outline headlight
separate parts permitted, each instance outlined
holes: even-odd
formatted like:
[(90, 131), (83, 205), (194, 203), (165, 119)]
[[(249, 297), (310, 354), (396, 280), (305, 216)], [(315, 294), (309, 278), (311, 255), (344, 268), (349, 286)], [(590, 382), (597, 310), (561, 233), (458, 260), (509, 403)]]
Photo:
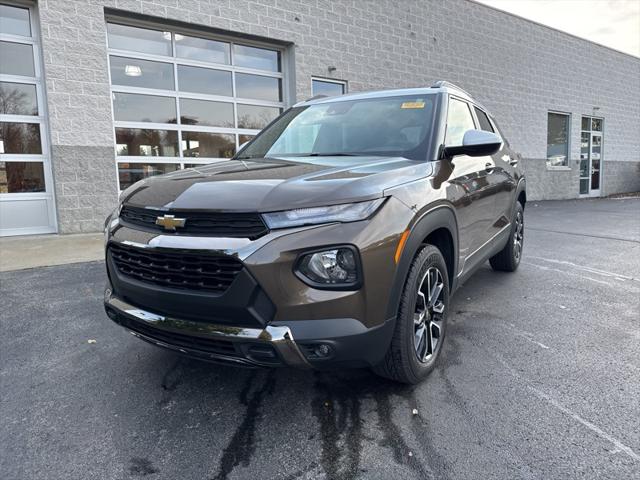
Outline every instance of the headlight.
[(117, 207), (113, 210), (111, 214), (107, 216), (104, 222), (104, 228), (105, 240), (108, 235), (108, 233), (112, 228), (116, 226), (119, 221), (119, 215), (122, 205), (119, 203)]
[(381, 198), (370, 201), (311, 208), (304, 208), (292, 210), (268, 213), (263, 214), (263, 217), (266, 222), (268, 227), (272, 229), (337, 222), (351, 222), (363, 220), (369, 217), (381, 206), (385, 199)]
[(359, 256), (354, 246), (340, 246), (302, 254), (296, 265), (295, 273), (306, 283), (316, 288), (339, 289), (358, 289), (361, 284), (361, 272)]

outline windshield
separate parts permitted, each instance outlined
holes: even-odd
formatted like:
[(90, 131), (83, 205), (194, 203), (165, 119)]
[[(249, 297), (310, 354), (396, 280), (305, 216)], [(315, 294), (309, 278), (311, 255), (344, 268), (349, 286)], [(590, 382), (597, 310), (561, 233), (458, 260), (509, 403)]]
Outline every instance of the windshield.
[(429, 134), (431, 130), (434, 105), (434, 94), (388, 97), (341, 101), (297, 107), (288, 110), (239, 153), (237, 159), (282, 156), (392, 155), (418, 160), (425, 160)]

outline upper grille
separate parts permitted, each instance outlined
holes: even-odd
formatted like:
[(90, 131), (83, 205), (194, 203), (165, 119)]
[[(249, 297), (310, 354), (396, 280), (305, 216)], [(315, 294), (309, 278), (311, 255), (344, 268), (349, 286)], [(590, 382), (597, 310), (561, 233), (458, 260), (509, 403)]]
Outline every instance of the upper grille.
[(179, 289), (200, 290), (219, 293), (225, 292), (242, 269), (244, 265), (238, 260), (229, 256), (215, 255), (185, 252), (169, 252), (152, 249), (137, 248), (121, 244), (110, 244), (109, 250), (114, 263), (120, 273), (127, 276), (143, 282)]
[[(120, 220), (131, 225), (141, 226), (145, 228), (172, 234), (203, 235), (222, 237), (245, 238), (256, 239), (268, 233), (267, 227), (258, 213), (223, 213), (192, 211), (185, 212), (181, 211), (160, 211), (130, 206), (123, 206), (120, 213)], [(184, 227), (180, 227), (175, 231), (166, 230), (161, 226), (156, 224), (157, 217), (166, 214), (171, 214), (177, 217), (186, 219)]]

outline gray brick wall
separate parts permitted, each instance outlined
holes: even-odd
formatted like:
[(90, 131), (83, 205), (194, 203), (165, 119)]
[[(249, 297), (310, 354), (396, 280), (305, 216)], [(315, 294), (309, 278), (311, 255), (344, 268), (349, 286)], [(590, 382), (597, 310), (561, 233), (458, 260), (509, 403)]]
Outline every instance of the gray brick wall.
[[(317, 75), (348, 80), (350, 91), (428, 85), (435, 79), (447, 79), (467, 89), (493, 112), (513, 146), (523, 154), (530, 177), (529, 188), (542, 198), (573, 198), (578, 193), (577, 168), (580, 134), (580, 115), (594, 113), (605, 118), (604, 146), (606, 163), (640, 162), (640, 60), (466, 0), (335, 1), (323, 0), (122, 0), (100, 1), (44, 0), (39, 2), (44, 58), (58, 208), (61, 231), (98, 229), (116, 199), (111, 105), (108, 80), (104, 7), (157, 17), (291, 42), (295, 45), (295, 90), (298, 100), (311, 96), (310, 76)], [(542, 160), (546, 155), (547, 110), (563, 111), (572, 113), (571, 171), (548, 170)], [(605, 169), (605, 184), (614, 189), (634, 188), (635, 182), (607, 178), (615, 172), (634, 172), (633, 168), (618, 166)], [(100, 183), (104, 202), (89, 211), (77, 212), (92, 193)], [(69, 153), (82, 160), (74, 171), (64, 156)], [(88, 161), (95, 174), (83, 174)], [(87, 147), (102, 147), (98, 152)]]
[(577, 167), (573, 168), (558, 168), (550, 169), (546, 164), (546, 159), (535, 159), (527, 158), (523, 160), (522, 165), (525, 172), (527, 183), (527, 200), (554, 200), (572, 198), (577, 198), (579, 195), (578, 184), (579, 186), (579, 171)]
[(605, 181), (603, 186), (605, 195), (611, 195), (619, 193), (636, 192), (640, 192), (640, 162), (627, 162), (605, 161), (603, 168)]

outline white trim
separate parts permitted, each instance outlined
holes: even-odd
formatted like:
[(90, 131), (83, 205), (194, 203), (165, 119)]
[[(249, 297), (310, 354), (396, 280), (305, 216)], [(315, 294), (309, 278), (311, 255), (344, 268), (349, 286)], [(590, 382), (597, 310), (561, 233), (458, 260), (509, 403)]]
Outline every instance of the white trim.
[[(35, 36), (31, 37), (27, 37), (13, 34), (0, 33), (0, 41), (12, 42), (13, 43), (29, 44), (33, 45), (36, 43)], [(28, 8), (26, 7), (18, 7), (21, 8)], [(32, 32), (32, 36), (33, 34), (35, 32)]]
[(111, 89), (111, 93), (124, 93), (175, 98), (179, 98), (198, 100), (213, 101), (227, 103), (238, 103), (248, 105), (263, 106), (280, 108), (284, 108), (284, 102), (271, 101), (238, 97), (216, 95), (192, 92), (184, 91), (156, 89), (141, 87), (134, 87), (117, 85), (113, 85)]
[(0, 82), (6, 82), (24, 84), (36, 85), (39, 79), (35, 77), (31, 77), (15, 75), (5, 74), (0, 74)]
[(260, 132), (260, 130), (228, 127), (223, 127), (199, 125), (180, 125), (159, 123), (145, 122), (114, 121), (114, 128), (142, 129), (149, 130), (174, 131), (182, 130), (185, 131), (210, 133), (231, 134), (244, 134), (255, 135)]
[(25, 192), (21, 193), (3, 193), (0, 197), (0, 202), (16, 201), (17, 200), (21, 201), (25, 200), (47, 200), (51, 199), (51, 195), (45, 192)]
[[(0, 162), (46, 162), (47, 158), (47, 154), (0, 154)], [(0, 194), (1, 195), (5, 194)]]
[[(13, 123), (31, 123), (29, 124), (40, 123), (46, 121), (45, 117), (41, 115), (20, 115), (4, 114), (0, 114), (0, 122)], [(36, 97), (38, 92), (36, 87)]]
[(279, 78), (283, 78), (283, 73), (246, 67), (231, 65), (233, 64), (224, 64), (184, 58), (175, 56), (168, 56), (139, 52), (117, 49), (108, 48), (108, 55), (113, 56), (152, 61), (162, 63), (172, 63), (180, 65), (204, 68), (210, 70), (227, 71), (231, 72), (233, 71), (260, 76)]
[(57, 229), (53, 230), (49, 227), (25, 227), (27, 228), (7, 229), (3, 229), (1, 235), (2, 236), (20, 236), (31, 235), (48, 234), (57, 233)]

